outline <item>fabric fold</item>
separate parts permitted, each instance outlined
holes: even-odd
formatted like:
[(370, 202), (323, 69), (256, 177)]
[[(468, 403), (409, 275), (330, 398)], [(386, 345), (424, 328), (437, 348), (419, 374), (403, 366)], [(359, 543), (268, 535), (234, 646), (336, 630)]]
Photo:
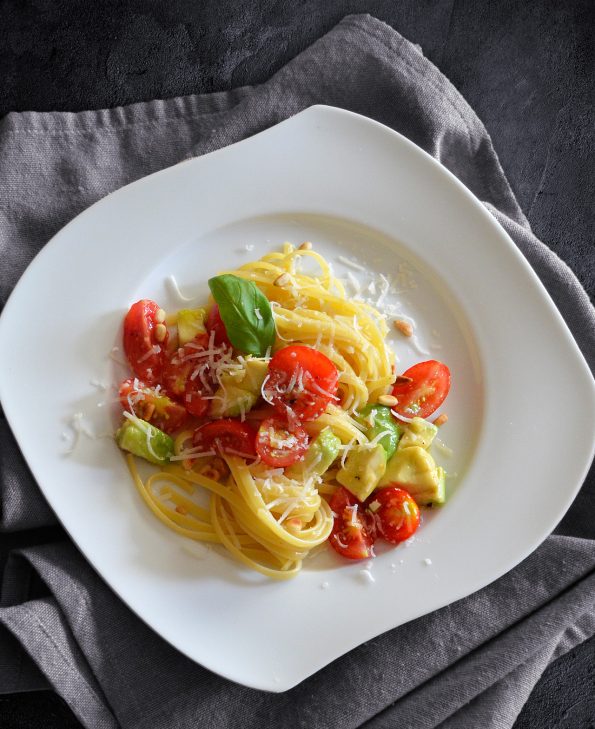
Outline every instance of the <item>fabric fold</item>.
[[(116, 597), (70, 544), (62, 543), (22, 550), (11, 557), (4, 578), (0, 623), (23, 642), (49, 681), (87, 726), (111, 726), (106, 719), (113, 713), (114, 726), (182, 728), (197, 720), (214, 729), (241, 725), (247, 729), (265, 726), (290, 726), (302, 727), (353, 726), (379, 727), (400, 725), (432, 728), (473, 716), (514, 688), (512, 706), (502, 704), (501, 711), (514, 719), (524, 702), (518, 695), (528, 695), (549, 661), (595, 633), (593, 598), (595, 591), (595, 542), (554, 535), (514, 571), (474, 595), (381, 636), (341, 658), (284, 695), (267, 694), (227, 682), (184, 657), (154, 634)], [(47, 584), (52, 598), (27, 602), (23, 588), (33, 571)], [(312, 695), (327, 696), (325, 703), (312, 702)], [(425, 659), (412, 664), (410, 657), (419, 654)], [(358, 693), (348, 701), (343, 700), (356, 688)], [(244, 716), (246, 705), (251, 707), (251, 717)]]

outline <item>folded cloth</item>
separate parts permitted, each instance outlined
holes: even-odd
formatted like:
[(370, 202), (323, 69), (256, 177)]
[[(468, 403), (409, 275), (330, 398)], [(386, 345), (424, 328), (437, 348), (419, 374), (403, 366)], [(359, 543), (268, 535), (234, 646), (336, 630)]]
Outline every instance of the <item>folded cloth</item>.
[[(471, 596), (367, 642), (285, 694), (273, 695), (235, 685), (190, 662), (153, 633), (113, 594), (69, 542), (26, 548), (10, 556), (2, 584), (0, 689), (17, 691), (39, 682), (41, 675), (66, 700), (85, 727), (170, 728), (194, 726), (223, 727), (289, 726), (294, 727), (510, 727), (547, 663), (595, 633), (595, 540), (553, 535), (531, 556), (503, 578)], [(3, 265), (0, 277), (3, 301), (33, 256), (71, 218), (107, 193), (158, 169), (243, 139), (319, 102), (360, 112), (398, 130), (442, 162), (483, 201), (508, 232), (541, 277), (595, 371), (595, 314), (585, 293), (567, 266), (534, 237), (501, 169), (486, 130), (458, 92), (422, 54), (420, 50), (384, 24), (368, 16), (350, 16), (262, 85), (229, 92), (136, 104), (125, 108), (77, 113), (10, 113), (0, 124), (0, 242)], [(1, 420), (3, 448), (0, 457), (1, 528), (13, 531), (47, 524), (54, 519), (20, 455), (5, 422)], [(46, 583), (50, 596), (34, 599), (27, 588), (33, 578)]]

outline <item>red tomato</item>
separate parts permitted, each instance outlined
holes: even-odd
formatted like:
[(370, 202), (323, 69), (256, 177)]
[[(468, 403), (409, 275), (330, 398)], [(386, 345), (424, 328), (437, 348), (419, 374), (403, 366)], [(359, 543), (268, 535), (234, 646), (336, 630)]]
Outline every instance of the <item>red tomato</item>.
[(308, 436), (305, 430), (299, 426), (289, 430), (287, 425), (277, 418), (270, 418), (263, 421), (259, 428), (256, 440), (256, 452), (264, 463), (273, 467), (285, 468), (297, 462), (302, 458), (308, 447)]
[(200, 355), (208, 348), (208, 335), (199, 335), (199, 336), (176, 351), (165, 362), (162, 374), (162, 381), (165, 388), (170, 394), (181, 402), (189, 413), (197, 417), (201, 417), (206, 414), (210, 401), (204, 397), (205, 393), (211, 393), (214, 389), (214, 380), (209, 369), (208, 359)]
[(366, 559), (374, 556), (373, 549), (375, 534), (373, 523), (361, 502), (345, 488), (341, 487), (333, 495), (330, 501), (330, 506), (335, 516), (332, 530), (329, 539), (331, 546), (341, 555), (349, 559), (357, 560)]
[(414, 534), (420, 524), (420, 511), (414, 499), (406, 490), (395, 485), (381, 488), (375, 491), (366, 503), (367, 508), (372, 512), (376, 520), (377, 530), (386, 541), (396, 544), (406, 540)]
[(248, 424), (229, 418), (208, 422), (195, 430), (193, 436), (193, 446), (208, 451), (213, 450), (247, 458), (256, 458), (255, 445), (256, 432)]
[(317, 419), (325, 410), (328, 404), (336, 395), (338, 384), (338, 372), (336, 367), (325, 355), (310, 347), (299, 345), (291, 345), (276, 352), (269, 363), (269, 372), (265, 387), (265, 399), (293, 425), (292, 419), (307, 421)]
[(120, 402), (123, 408), (167, 433), (175, 432), (183, 426), (187, 418), (187, 412), (182, 406), (169, 398), (164, 392), (148, 386), (137, 379), (130, 378), (122, 382), (119, 391)]
[(395, 384), (392, 393), (399, 401), (394, 410), (401, 415), (411, 418), (415, 416), (426, 418), (436, 410), (446, 398), (450, 389), (450, 371), (446, 365), (436, 360), (431, 360), (415, 364), (404, 373), (405, 377), (411, 378), (412, 381), (401, 384)]
[(166, 350), (168, 336), (167, 331), (164, 339), (158, 342), (154, 333), (159, 323), (155, 318), (160, 308), (153, 300), (140, 300), (131, 306), (124, 320), (123, 346), (127, 358), (135, 375), (150, 385), (156, 384), (160, 378), (162, 366), (162, 352)]
[(186, 409), (190, 414), (196, 417), (202, 417), (207, 414), (211, 401), (203, 396), (204, 394), (201, 389), (197, 386), (195, 381), (189, 381), (186, 386), (183, 402)]
[(208, 332), (214, 332), (215, 335), (214, 340), (215, 345), (219, 346), (223, 344), (227, 347), (231, 349), (232, 345), (228, 337), (224, 322), (221, 317), (218, 305), (215, 303), (209, 310), (207, 318), (206, 327)]

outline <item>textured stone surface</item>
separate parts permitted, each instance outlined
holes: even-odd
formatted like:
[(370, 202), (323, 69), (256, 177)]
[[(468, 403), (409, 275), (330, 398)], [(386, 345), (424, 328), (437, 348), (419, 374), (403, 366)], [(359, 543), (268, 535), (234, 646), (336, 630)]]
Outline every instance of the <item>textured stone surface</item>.
[[(148, 99), (220, 90), (261, 82), (348, 13), (368, 12), (389, 23), (423, 50), (457, 86), (487, 126), (510, 181), (537, 235), (570, 264), (594, 299), (595, 295), (595, 263), (594, 238), (595, 160), (592, 117), (594, 96), (592, 31), (595, 15), (591, 0), (545, 1), (491, 0), (305, 0), (296, 4), (285, 0), (262, 0), (258, 4), (227, 0), (97, 0), (91, 3), (84, 0), (4, 0), (0, 5), (0, 113), (23, 110), (78, 110), (118, 105)], [(516, 729), (595, 729), (595, 638), (559, 660), (548, 669), (516, 723)], [(0, 724), (4, 727), (78, 727), (68, 709), (51, 693), (0, 697)], [(558, 528), (559, 532), (592, 537), (595, 514), (595, 495), (582, 493)], [(40, 533), (1, 538), (0, 561), (11, 545), (62, 538), (59, 527)]]

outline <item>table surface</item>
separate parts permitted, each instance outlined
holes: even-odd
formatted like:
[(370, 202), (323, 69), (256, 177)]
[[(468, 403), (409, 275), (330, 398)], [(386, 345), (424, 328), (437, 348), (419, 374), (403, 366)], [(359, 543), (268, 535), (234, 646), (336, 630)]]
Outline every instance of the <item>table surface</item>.
[[(594, 98), (592, 29), (595, 25), (595, 7), (591, 0), (541, 1), (529, 3), (519, 0), (301, 0), (263, 0), (253, 4), (236, 0), (144, 0), (69, 0), (43, 3), (0, 2), (0, 116), (15, 110), (80, 110), (120, 105), (150, 99), (223, 90), (263, 81), (348, 13), (369, 13), (385, 21), (419, 46), (458, 88), (486, 125), (510, 182), (536, 234), (571, 266), (591, 296), (595, 300), (594, 220), (595, 163), (592, 115)], [(516, 722), (515, 729), (595, 729), (595, 642), (594, 638), (555, 662), (545, 673)], [(60, 729), (80, 726), (67, 707), (51, 691), (0, 697), (0, 716), (2, 727)], [(588, 483), (558, 527), (558, 532), (595, 539), (595, 474), (592, 468)], [(66, 538), (59, 527), (1, 537), (0, 567), (12, 547)]]

